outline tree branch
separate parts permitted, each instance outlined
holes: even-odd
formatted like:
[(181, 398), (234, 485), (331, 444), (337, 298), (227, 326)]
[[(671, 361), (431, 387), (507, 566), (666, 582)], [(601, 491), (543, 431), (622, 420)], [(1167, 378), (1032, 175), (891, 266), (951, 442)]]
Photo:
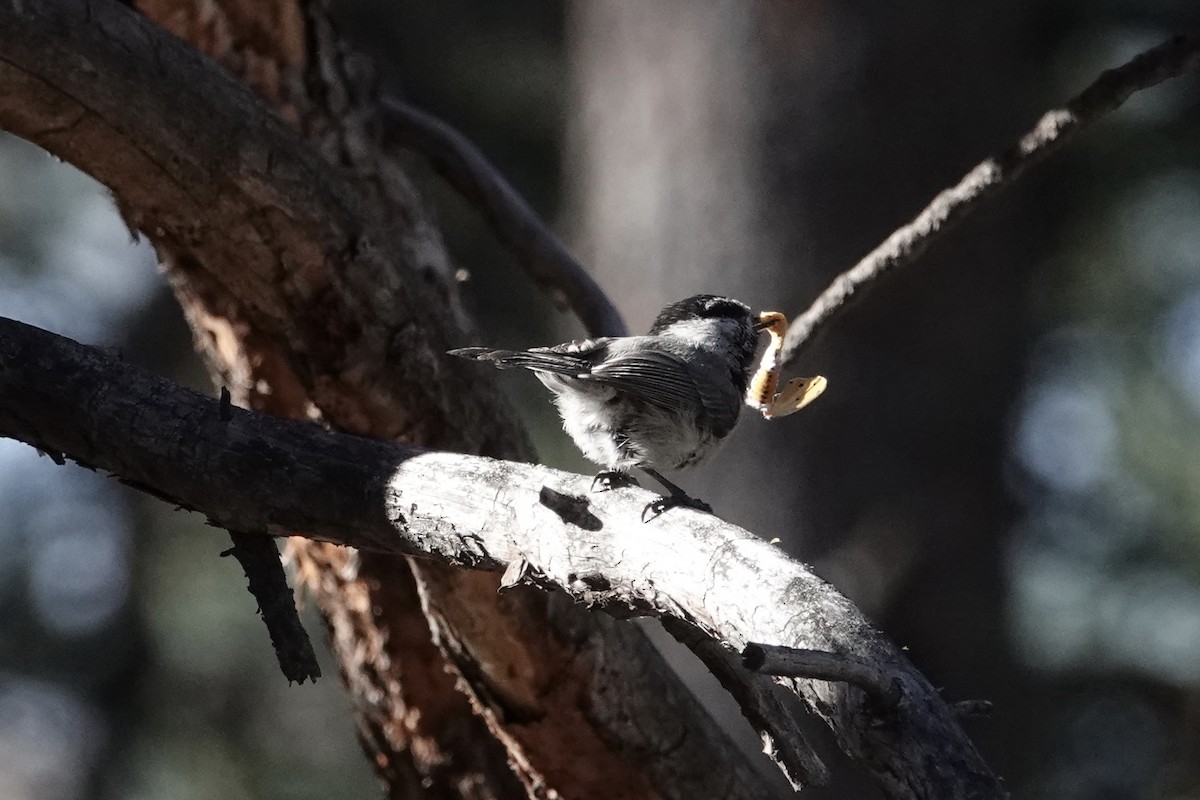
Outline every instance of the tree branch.
[(809, 649), (799, 649), (751, 643), (742, 650), (743, 664), (748, 669), (768, 675), (811, 678), (827, 681), (840, 681), (852, 684), (863, 690), (875, 700), (881, 710), (890, 710), (900, 703), (902, 697), (900, 685), (885, 671), (857, 657)]
[(1009, 149), (978, 164), (955, 185), (941, 192), (911, 222), (897, 230), (850, 269), (837, 276), (808, 309), (791, 322), (781, 354), (782, 366), (793, 361), (821, 327), (847, 307), (854, 296), (889, 272), (915, 262), (935, 240), (989, 199), (1013, 184), (1026, 169), (1061, 148), (1071, 136), (1124, 103), (1134, 92), (1156, 85), (1195, 66), (1200, 59), (1200, 34), (1178, 35), (1117, 68), (1106, 71), (1084, 91), (1063, 106), (1046, 112), (1034, 127)]
[[(736, 654), (695, 627), (672, 617), (667, 617), (662, 620), (665, 629), (696, 654), (714, 676), (738, 704), (746, 718), (762, 737), (764, 751), (779, 764), (794, 789), (799, 790), (806, 785), (826, 785), (829, 781), (828, 769), (807, 740), (793, 712), (785, 706), (786, 690), (773, 682), (768, 675), (748, 676)], [(790, 697), (793, 706), (799, 706), (795, 697)]]
[(531, 278), (542, 288), (565, 300), (579, 317), (591, 336), (625, 336), (627, 328), (620, 314), (607, 296), (556, 235), (470, 140), (442, 120), (402, 102), (389, 100), (381, 103), (387, 139), (395, 144), (422, 154), (439, 174), (482, 213), (501, 242), (512, 251)]
[(303, 683), (306, 678), (314, 682), (322, 675), (313, 648), (296, 609), (294, 595), (287, 583), (286, 575), (275, 544), (262, 536), (230, 530), (233, 547), (222, 552), (221, 556), (233, 556), (240, 564), (247, 578), (250, 592), (257, 602), (259, 611), (265, 624), (281, 670), (289, 682)]
[[(562, 590), (576, 600), (620, 616), (643, 615), (674, 618), (734, 650), (754, 641), (852, 654), (887, 672), (901, 687), (904, 699), (883, 725), (862, 694), (840, 683), (781, 678), (826, 721), (844, 751), (874, 774), (891, 797), (1003, 797), (1003, 791), (938, 694), (897, 649), (868, 624), (851, 602), (774, 546), (711, 516), (680, 508), (646, 525), (639, 514), (652, 495), (636, 487), (591, 494), (591, 479), (538, 466), (395, 446), (233, 408), (233, 419), (223, 421), (219, 403), (69, 340), (11, 321), (0, 321), (0, 434), (113, 473), (229, 529), (285, 535), (298, 530), (320, 540), (371, 550), (412, 555), (475, 569), (502, 570), (515, 561), (524, 566), (509, 578)], [(583, 527), (566, 522), (538, 499), (545, 488), (586, 505), (591, 522)]]

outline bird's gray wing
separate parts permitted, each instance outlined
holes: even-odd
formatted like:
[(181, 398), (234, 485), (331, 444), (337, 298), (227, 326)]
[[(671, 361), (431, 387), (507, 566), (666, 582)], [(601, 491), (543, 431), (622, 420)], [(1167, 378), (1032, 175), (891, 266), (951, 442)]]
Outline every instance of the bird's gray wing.
[(557, 375), (606, 386), (707, 423), (719, 435), (725, 435), (735, 424), (740, 408), (740, 399), (731, 380), (727, 380), (728, 369), (702, 353), (677, 354), (654, 344), (651, 337), (605, 338), (569, 342), (555, 346), (520, 351), (500, 350), (477, 347), (454, 350), (449, 354), (473, 360), (490, 362), (501, 368), (518, 367)]
[(536, 348), (523, 351), (499, 350), (480, 347), (474, 347), (451, 350), (449, 354), (472, 360), (491, 362), (501, 368), (512, 368), (516, 367), (574, 377), (581, 377), (591, 373), (594, 363), (600, 360), (613, 338), (607, 337), (569, 342), (551, 347)]
[(586, 379), (601, 382), (665, 408), (696, 416), (707, 423), (720, 435), (727, 433), (736, 422), (741, 407), (734, 384), (726, 378), (728, 370), (711, 363), (703, 354), (692, 354), (688, 358), (660, 349), (639, 348), (612, 355), (594, 368)]

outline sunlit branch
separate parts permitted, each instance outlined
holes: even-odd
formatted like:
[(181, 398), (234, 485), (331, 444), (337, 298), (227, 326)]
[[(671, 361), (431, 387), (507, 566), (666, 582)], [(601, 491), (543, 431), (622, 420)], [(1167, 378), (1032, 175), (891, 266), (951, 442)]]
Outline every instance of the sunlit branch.
[[(591, 478), (536, 466), (459, 454), (424, 451), (331, 432), (309, 423), (281, 419), (223, 405), (91, 348), (17, 322), (0, 319), (0, 434), (109, 472), (176, 505), (203, 513), (213, 524), (234, 530), (283, 536), (299, 530), (309, 537), (365, 549), (412, 555), (476, 569), (506, 570), (506, 584), (527, 583), (554, 589), (619, 616), (655, 616), (692, 629), (712, 643), (736, 651), (751, 641), (849, 654), (888, 673), (908, 701), (890, 712), (883, 726), (863, 694), (840, 683), (795, 678), (786, 683), (828, 723), (845, 752), (877, 775), (891, 796), (1002, 797), (1001, 787), (959, 726), (956, 715), (894, 645), (872, 628), (853, 604), (775, 546), (712, 516), (681, 508), (643, 524), (640, 513), (653, 495), (635, 487), (592, 493)], [(572, 503), (547, 502), (545, 497), (572, 498)]]

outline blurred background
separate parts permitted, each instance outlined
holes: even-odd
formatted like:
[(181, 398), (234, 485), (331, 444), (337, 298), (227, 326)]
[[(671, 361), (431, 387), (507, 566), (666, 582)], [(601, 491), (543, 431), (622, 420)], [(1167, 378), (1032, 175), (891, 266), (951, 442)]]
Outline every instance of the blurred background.
[[(1200, 215), (1200, 76), (1195, 73), (1140, 95), (937, 244), (918, 266), (885, 282), (825, 332), (795, 370), (829, 377), (830, 390), (802, 415), (770, 423), (748, 416), (718, 459), (678, 482), (730, 520), (780, 543), (853, 598), (951, 700), (986, 698), (997, 704), (992, 718), (968, 721), (968, 731), (1016, 796), (1039, 798), (1200, 798)], [(916, 0), (903, 4), (609, 0), (409, 3), (334, 2), (343, 32), (378, 60), (385, 87), (463, 129), (568, 240), (638, 331), (670, 300), (708, 290), (795, 315), (828, 283), (987, 154), (1009, 145), (1046, 109), (1166, 35), (1200, 27), (1200, 10), (1192, 0)], [(0, 798), (310, 798), (378, 796), (330, 662), (317, 686), (286, 686), (237, 564), (217, 556), (229, 543), (223, 533), (77, 467), (59, 468), (26, 446), (1, 441), (0, 458)], [(150, 250), (132, 240), (102, 187), (24, 142), (3, 136), (0, 150), (0, 313), (100, 346), (202, 390), (211, 392)], [(490, 344), (533, 346), (580, 335), (577, 323), (539, 295), (473, 212), (415, 159), (404, 160), (436, 212)], [(505, 373), (505, 384), (535, 432), (544, 462), (590, 471), (565, 438), (537, 381)], [(836, 788), (813, 796), (871, 795), (842, 768)]]

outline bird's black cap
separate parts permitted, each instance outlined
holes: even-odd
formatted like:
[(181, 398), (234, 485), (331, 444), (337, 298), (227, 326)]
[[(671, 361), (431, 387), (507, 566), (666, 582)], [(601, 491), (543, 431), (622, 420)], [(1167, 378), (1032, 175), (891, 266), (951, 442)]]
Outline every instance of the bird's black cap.
[(678, 301), (667, 306), (657, 316), (649, 332), (651, 335), (659, 333), (674, 323), (694, 319), (723, 317), (739, 321), (750, 321), (751, 309), (743, 303), (726, 297), (708, 294), (700, 294)]

